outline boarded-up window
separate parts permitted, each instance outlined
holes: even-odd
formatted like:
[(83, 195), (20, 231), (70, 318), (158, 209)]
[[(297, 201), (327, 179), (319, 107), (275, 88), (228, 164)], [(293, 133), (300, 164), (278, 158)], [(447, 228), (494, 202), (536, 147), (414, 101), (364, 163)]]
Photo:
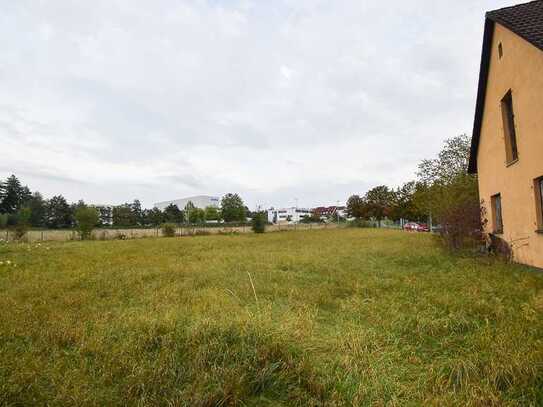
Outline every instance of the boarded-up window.
[(516, 136), (515, 119), (513, 107), (513, 102), (511, 90), (509, 90), (502, 100), (501, 105), (506, 151), (506, 160), (508, 164), (518, 160), (517, 138)]
[(493, 228), (493, 232), (499, 234), (503, 233), (503, 226), (502, 207), (501, 196), (502, 195), (498, 194), (491, 197), (492, 213)]

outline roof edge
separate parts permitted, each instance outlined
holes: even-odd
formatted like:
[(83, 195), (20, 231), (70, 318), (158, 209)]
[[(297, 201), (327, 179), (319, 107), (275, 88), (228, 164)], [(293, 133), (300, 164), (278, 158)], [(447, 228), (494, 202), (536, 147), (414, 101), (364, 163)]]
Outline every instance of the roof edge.
[(477, 174), (477, 156), (483, 117), (485, 102), (489, 68), (490, 64), (490, 59), (495, 23), (492, 19), (486, 17), (485, 22), (481, 58), (476, 105), (470, 152), (470, 156), (468, 168), (468, 173), (473, 174)]
[(501, 25), (524, 40), (538, 49), (543, 51), (543, 46), (540, 45), (534, 42), (533, 39), (528, 38), (526, 35), (520, 32), (511, 24), (505, 20), (496, 16), (492, 14), (494, 12), (486, 12), (486, 19), (490, 20)]

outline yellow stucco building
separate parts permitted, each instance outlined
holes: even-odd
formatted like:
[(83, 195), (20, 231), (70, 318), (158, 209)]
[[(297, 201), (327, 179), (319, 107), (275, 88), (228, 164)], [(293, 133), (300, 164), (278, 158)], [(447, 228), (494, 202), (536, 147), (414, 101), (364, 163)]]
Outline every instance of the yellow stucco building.
[(543, 268), (543, 0), (536, 1), (489, 12), (486, 16), (481, 63), (469, 172), (478, 174), (480, 195), (487, 219), (486, 232), (502, 239), (511, 247), (514, 261)]

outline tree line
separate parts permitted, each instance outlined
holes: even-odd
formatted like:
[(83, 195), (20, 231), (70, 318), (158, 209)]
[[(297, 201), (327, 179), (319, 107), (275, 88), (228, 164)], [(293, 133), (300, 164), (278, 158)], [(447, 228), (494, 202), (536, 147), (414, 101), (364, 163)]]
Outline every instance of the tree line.
[(485, 220), (478, 194), (477, 177), (467, 173), (470, 150), (470, 138), (464, 134), (446, 140), (437, 157), (423, 160), (419, 163), (416, 178), (395, 189), (382, 185), (372, 188), (364, 196), (352, 195), (347, 202), (347, 209), (349, 216), (362, 220), (374, 219), (379, 223), (385, 218), (397, 221), (401, 219), (413, 221), (426, 221), (440, 223), (441, 233), (451, 247), (458, 248), (464, 243), (465, 239), (479, 233)]
[(82, 199), (75, 203), (70, 203), (60, 194), (46, 200), (39, 191), (32, 192), (28, 187), (23, 185), (15, 175), (11, 175), (5, 180), (0, 182), (0, 228), (22, 226), (57, 229), (76, 227), (79, 222), (78, 217), (84, 218), (95, 226), (102, 227), (156, 227), (166, 223), (186, 223), (197, 224), (216, 221), (233, 222), (245, 222), (250, 212), (239, 195), (235, 193), (228, 193), (221, 198), (221, 209), (214, 207), (198, 208), (190, 201), (183, 209), (172, 203), (162, 210), (155, 207), (151, 209), (145, 209), (139, 200), (114, 206), (96, 205), (88, 205)]
[[(347, 202), (347, 215), (359, 221), (372, 219), (380, 224), (383, 219), (419, 221), (433, 220), (442, 226), (442, 234), (450, 245), (455, 248), (461, 246), (465, 239), (481, 229), (481, 222), (485, 222), (478, 196), (476, 176), (467, 173), (471, 140), (465, 134), (447, 140), (436, 158), (421, 161), (415, 179), (395, 189), (384, 185), (376, 186), (363, 195), (352, 195)], [(163, 210), (156, 208), (144, 209), (139, 200), (115, 206), (88, 205), (82, 200), (71, 204), (60, 194), (46, 200), (38, 191), (33, 192), (21, 183), (14, 174), (0, 182), (0, 227), (13, 227), (23, 233), (26, 227), (59, 229), (76, 227), (80, 229), (94, 227), (155, 227), (168, 223), (187, 223), (196, 224), (213, 221), (244, 222), (250, 217), (263, 224), (267, 222), (263, 212), (250, 213), (239, 195), (231, 192), (222, 197), (220, 209), (215, 207), (197, 208), (190, 201), (183, 209), (171, 204)]]

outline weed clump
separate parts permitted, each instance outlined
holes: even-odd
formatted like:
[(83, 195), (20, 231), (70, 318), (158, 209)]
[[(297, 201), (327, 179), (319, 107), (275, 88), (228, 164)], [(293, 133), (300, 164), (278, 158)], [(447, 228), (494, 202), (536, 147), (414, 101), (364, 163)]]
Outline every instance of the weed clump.
[(171, 223), (163, 223), (161, 227), (162, 235), (165, 237), (174, 237), (176, 232), (176, 225)]

